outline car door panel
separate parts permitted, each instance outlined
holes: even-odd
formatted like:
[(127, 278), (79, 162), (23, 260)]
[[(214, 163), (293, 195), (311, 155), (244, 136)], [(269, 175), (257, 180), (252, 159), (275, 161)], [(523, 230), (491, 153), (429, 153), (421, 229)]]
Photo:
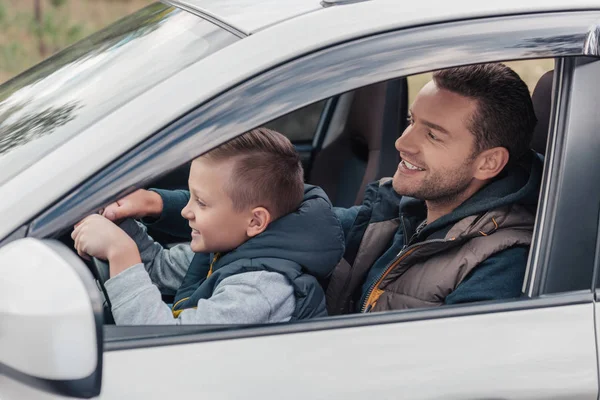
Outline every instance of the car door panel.
[(179, 396), (195, 396), (213, 399), (251, 398), (270, 399), (318, 399), (343, 398), (348, 400), (369, 398), (452, 399), (596, 399), (598, 385), (593, 314), (593, 304), (582, 304), (426, 320), (370, 326), (228, 340), (106, 352), (102, 399), (124, 398), (131, 399), (162, 399), (172, 394), (172, 388), (177, 387)]

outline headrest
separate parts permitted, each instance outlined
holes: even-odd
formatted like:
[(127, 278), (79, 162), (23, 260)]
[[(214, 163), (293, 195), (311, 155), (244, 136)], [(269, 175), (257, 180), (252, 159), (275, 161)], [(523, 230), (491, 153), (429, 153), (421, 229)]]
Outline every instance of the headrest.
[(550, 112), (551, 112), (552, 99), (553, 71), (548, 71), (538, 81), (532, 95), (532, 100), (535, 113), (538, 120), (532, 137), (531, 146), (532, 149), (541, 154), (545, 154), (547, 140), (548, 136)]

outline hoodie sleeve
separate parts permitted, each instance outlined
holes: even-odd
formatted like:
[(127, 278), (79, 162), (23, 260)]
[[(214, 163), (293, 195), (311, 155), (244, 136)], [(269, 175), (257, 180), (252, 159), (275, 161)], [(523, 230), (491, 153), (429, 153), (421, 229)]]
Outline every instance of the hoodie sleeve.
[(516, 246), (500, 252), (487, 259), (469, 273), (453, 292), (448, 295), (445, 300), (445, 304), (455, 304), (491, 300), (497, 300), (515, 298), (520, 297), (523, 283), (529, 250), (529, 248), (524, 246)]
[(171, 308), (161, 300), (160, 291), (152, 283), (142, 264), (137, 264), (108, 280), (105, 286), (112, 304), (112, 313), (117, 325), (148, 325), (213, 324), (256, 324), (289, 321), (295, 309), (294, 289), (283, 275), (273, 272), (261, 271), (242, 273), (223, 279), (215, 289), (213, 295), (208, 299), (202, 299), (198, 302), (197, 307), (184, 310), (176, 319), (173, 315)]
[(185, 190), (175, 190), (149, 189), (160, 195), (163, 202), (163, 210), (161, 214), (158, 218), (143, 218), (142, 221), (144, 224), (164, 233), (189, 240), (191, 232), (188, 222), (181, 214), (182, 210), (188, 202), (190, 197), (189, 191)]
[(164, 248), (146, 233), (146, 226), (131, 219), (126, 219), (119, 225), (135, 242), (139, 250), (142, 262), (151, 279), (158, 287), (163, 294), (174, 294), (181, 284), (186, 274), (192, 259), (195, 255), (188, 242), (179, 244), (168, 249)]

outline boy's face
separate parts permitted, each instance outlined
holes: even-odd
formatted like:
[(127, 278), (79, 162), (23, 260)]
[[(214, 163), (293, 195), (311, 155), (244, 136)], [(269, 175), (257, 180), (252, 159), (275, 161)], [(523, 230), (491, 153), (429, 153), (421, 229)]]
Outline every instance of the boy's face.
[(234, 209), (232, 201), (224, 189), (224, 185), (231, 177), (235, 161), (229, 160), (214, 162), (199, 157), (192, 162), (189, 179), (190, 200), (182, 211), (182, 216), (187, 219), (192, 230), (192, 236), (191, 247), (194, 252), (225, 252), (236, 248), (248, 239), (247, 229), (252, 217), (251, 209), (239, 212)]

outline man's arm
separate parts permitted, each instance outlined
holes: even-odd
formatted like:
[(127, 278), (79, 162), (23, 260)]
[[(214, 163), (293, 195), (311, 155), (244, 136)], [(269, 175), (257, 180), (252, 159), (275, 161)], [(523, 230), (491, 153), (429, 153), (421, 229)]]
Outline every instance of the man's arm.
[(333, 210), (341, 225), (344, 233), (344, 238), (347, 238), (348, 234), (356, 219), (358, 215), (361, 206), (352, 206), (354, 207), (346, 208), (334, 207)]
[(157, 230), (170, 235), (190, 240), (191, 230), (188, 222), (181, 214), (181, 212), (188, 202), (190, 197), (189, 191), (185, 190), (174, 190), (150, 189), (150, 191), (159, 194), (162, 201), (162, 211), (158, 218), (142, 218), (143, 223)]
[(446, 297), (445, 304), (455, 304), (491, 300), (496, 300), (516, 298), (520, 297), (524, 278), (528, 255), (529, 251), (529, 247), (517, 246), (505, 250), (494, 255), (483, 262), (473, 270), (466, 277), (451, 294)]
[(191, 240), (191, 230), (189, 227), (188, 222), (180, 213), (189, 200), (189, 192), (185, 190), (170, 190), (154, 189), (148, 190), (140, 189), (108, 205), (103, 211), (102, 215), (108, 219), (116, 223), (126, 218), (142, 219), (145, 224), (151, 226), (158, 231), (188, 240)]
[(294, 289), (283, 275), (273, 272), (262, 271), (242, 273), (226, 278), (216, 287), (212, 296), (208, 299), (201, 299), (195, 308), (186, 309), (175, 319), (171, 310), (161, 299), (160, 292), (152, 283), (141, 263), (124, 271), (106, 282), (105, 286), (112, 303), (112, 313), (117, 325), (198, 324), (251, 324), (289, 321), (295, 309)]

